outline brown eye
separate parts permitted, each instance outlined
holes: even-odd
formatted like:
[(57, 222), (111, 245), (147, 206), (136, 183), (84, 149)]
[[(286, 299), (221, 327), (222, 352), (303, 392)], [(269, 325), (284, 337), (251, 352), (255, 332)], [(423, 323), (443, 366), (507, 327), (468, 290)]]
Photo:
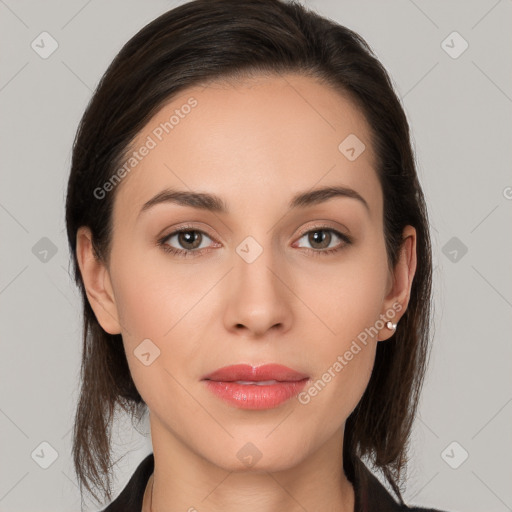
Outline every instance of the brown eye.
[(163, 249), (166, 252), (172, 253), (178, 256), (189, 257), (196, 256), (209, 249), (208, 245), (201, 247), (204, 238), (211, 239), (207, 234), (202, 231), (194, 229), (187, 228), (172, 232), (172, 233), (159, 240), (158, 243)]
[[(334, 253), (340, 250), (345, 246), (351, 243), (351, 238), (331, 228), (323, 227), (315, 228), (303, 234), (300, 239), (307, 238), (307, 242), (310, 244), (311, 248), (306, 248), (313, 252), (316, 255), (325, 255)], [(343, 241), (332, 247), (331, 243), (337, 239), (336, 238)]]
[(198, 231), (181, 231), (177, 233), (177, 240), (181, 247), (185, 249), (192, 250), (198, 248), (202, 239), (202, 233)]
[(312, 248), (321, 249), (329, 248), (328, 247), (332, 238), (332, 234), (326, 230), (315, 230), (309, 232), (308, 237), (308, 242), (314, 247)]

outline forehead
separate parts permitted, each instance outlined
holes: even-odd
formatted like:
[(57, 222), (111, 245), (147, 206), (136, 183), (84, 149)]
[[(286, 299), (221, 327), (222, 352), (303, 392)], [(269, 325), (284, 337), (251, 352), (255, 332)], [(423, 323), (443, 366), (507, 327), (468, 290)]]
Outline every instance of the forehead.
[(253, 208), (263, 208), (270, 201), (285, 203), (294, 192), (322, 185), (343, 185), (355, 189), (379, 210), (380, 189), (375, 170), (375, 158), (370, 140), (370, 130), (363, 113), (348, 96), (312, 78), (294, 74), (276, 76), (258, 76), (242, 80), (230, 80), (211, 82), (204, 86), (186, 89), (165, 104), (137, 135), (124, 161), (126, 172), (116, 191), (114, 217), (122, 211), (125, 222), (128, 208), (134, 217), (146, 201), (166, 187), (193, 190), (208, 191), (227, 198), (230, 203), (243, 209), (248, 200), (254, 200)]

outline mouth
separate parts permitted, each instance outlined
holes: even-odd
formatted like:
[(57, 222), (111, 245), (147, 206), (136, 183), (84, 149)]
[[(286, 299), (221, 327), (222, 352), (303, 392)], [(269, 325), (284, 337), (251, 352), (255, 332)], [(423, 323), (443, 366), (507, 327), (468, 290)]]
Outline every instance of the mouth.
[(209, 391), (230, 405), (238, 408), (259, 410), (276, 408), (300, 392), (309, 380), (308, 376), (285, 366), (274, 364), (269, 364), (256, 367), (240, 364), (221, 368), (202, 378)]

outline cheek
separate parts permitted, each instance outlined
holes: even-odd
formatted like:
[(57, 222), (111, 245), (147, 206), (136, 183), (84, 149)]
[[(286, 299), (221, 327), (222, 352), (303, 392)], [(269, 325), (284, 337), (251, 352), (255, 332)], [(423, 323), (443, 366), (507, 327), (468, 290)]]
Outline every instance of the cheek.
[[(193, 364), (201, 350), (197, 340), (202, 338), (192, 334), (199, 329), (204, 329), (210, 321), (204, 308), (206, 303), (205, 295), (218, 279), (210, 271), (192, 272), (189, 265), (172, 265), (163, 257), (155, 257), (149, 264), (147, 256), (132, 254), (128, 257), (120, 257), (120, 250), (112, 272), (112, 282), (114, 289), (118, 314), (121, 323), (123, 342), (128, 362), (133, 379), (142, 396), (151, 400), (152, 390), (160, 390), (179, 385), (171, 377), (183, 372), (183, 362), (187, 361), (187, 370), (194, 379), (198, 371)], [(144, 359), (155, 363), (145, 365)]]
[(329, 308), (331, 315), (328, 320), (335, 334), (329, 333), (319, 338), (314, 350), (311, 354), (311, 360), (314, 365), (314, 375), (310, 383), (297, 398), (304, 410), (303, 417), (309, 428), (313, 433), (313, 437), (326, 439), (342, 426), (361, 399), (368, 384), (374, 364), (377, 342), (373, 328), (379, 313), (379, 301), (372, 297), (371, 289), (366, 293), (360, 289), (356, 293), (339, 292), (339, 307), (334, 306), (331, 302), (324, 305), (324, 313)]
[(345, 344), (375, 324), (382, 312), (383, 302), (388, 275), (387, 263), (384, 243), (377, 238), (373, 244), (367, 243), (358, 247), (352, 247), (339, 257), (328, 264), (317, 263), (308, 265), (307, 271), (298, 272), (294, 280), (295, 284), (294, 291), (302, 300), (309, 309), (306, 312), (311, 322), (317, 322), (326, 340), (324, 346), (342, 349)]
[(112, 274), (113, 284), (115, 292), (117, 309), (123, 329), (123, 334), (127, 333), (128, 338), (134, 342), (147, 338), (159, 340), (167, 336), (172, 337), (173, 333), (185, 317), (200, 301), (208, 289), (208, 277), (198, 272), (192, 271), (189, 265), (172, 265), (162, 256), (150, 258), (141, 253), (140, 257), (133, 255), (129, 258), (119, 258)]

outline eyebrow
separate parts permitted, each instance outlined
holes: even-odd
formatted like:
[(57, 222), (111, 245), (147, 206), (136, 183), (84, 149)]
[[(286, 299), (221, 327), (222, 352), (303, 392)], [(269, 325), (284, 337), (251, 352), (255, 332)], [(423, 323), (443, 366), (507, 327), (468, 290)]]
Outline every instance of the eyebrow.
[[(165, 189), (157, 194), (145, 203), (139, 212), (139, 216), (143, 213), (156, 205), (164, 203), (172, 203), (218, 213), (230, 213), (227, 205), (223, 199), (216, 195), (208, 193), (185, 191), (173, 189)], [(329, 186), (298, 193), (294, 195), (288, 205), (289, 209), (304, 208), (322, 203), (330, 199), (337, 197), (342, 197), (354, 199), (358, 201), (365, 206), (366, 210), (370, 210), (367, 201), (357, 192), (351, 188), (339, 186)]]

